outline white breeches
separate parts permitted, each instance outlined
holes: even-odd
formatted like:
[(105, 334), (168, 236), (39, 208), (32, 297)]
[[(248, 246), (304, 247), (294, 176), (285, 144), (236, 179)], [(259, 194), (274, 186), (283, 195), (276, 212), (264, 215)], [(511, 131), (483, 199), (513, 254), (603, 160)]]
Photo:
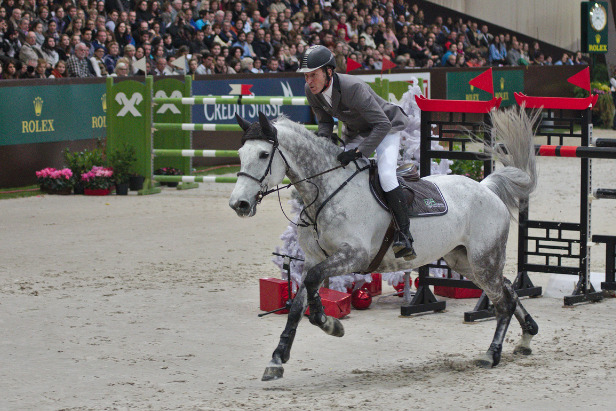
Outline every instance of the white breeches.
[(388, 192), (396, 188), (399, 184), (396, 174), (397, 164), (400, 147), (400, 132), (393, 132), (395, 133), (388, 134), (376, 148), (377, 160), (379, 179), (382, 187), (385, 192)]
[[(387, 135), (377, 147), (376, 150), (376, 159), (378, 167), (379, 180), (384, 191), (388, 192), (399, 186), (398, 180), (396, 174), (397, 164), (400, 147), (400, 132), (394, 132)], [(360, 143), (351, 143), (346, 145), (345, 150), (354, 150)]]

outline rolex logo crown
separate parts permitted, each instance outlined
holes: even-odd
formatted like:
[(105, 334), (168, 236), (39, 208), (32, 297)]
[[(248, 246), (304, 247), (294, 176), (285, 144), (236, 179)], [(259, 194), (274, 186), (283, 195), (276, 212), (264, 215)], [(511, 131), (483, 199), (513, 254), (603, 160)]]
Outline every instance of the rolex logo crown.
[(596, 43), (599, 44), (601, 40), (601, 36), (600, 34), (596, 34), (595, 37)]
[(102, 108), (105, 113), (107, 109), (106, 100), (106, 93), (104, 93), (101, 98)]
[(39, 97), (36, 97), (33, 102), (34, 106), (35, 114), (37, 117), (41, 115), (42, 113), (43, 104), (43, 100)]

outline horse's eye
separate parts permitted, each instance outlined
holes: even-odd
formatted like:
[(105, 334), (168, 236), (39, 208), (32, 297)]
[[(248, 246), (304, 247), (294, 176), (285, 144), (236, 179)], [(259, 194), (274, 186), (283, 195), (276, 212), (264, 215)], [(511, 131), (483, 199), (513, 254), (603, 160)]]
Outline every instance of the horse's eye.
[(269, 156), (269, 152), (264, 151), (260, 153), (259, 156), (260, 159), (267, 159)]

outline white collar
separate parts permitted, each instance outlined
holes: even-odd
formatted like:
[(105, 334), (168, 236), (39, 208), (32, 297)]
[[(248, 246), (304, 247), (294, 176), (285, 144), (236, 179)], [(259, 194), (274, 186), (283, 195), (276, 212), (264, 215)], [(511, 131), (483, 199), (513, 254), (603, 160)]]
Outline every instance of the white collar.
[(332, 78), (329, 86), (325, 91), (324, 90), (322, 94), (326, 101), (331, 107), (332, 105), (332, 101), (333, 81), (333, 76)]

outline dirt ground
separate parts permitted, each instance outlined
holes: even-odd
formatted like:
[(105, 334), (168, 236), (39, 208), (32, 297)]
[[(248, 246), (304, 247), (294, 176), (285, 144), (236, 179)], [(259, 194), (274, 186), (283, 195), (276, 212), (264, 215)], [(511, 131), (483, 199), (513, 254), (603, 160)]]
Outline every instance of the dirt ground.
[[(510, 326), (500, 366), (489, 370), (475, 368), (473, 359), (488, 348), (496, 324), (491, 320), (463, 325), (463, 313), (472, 309), (476, 300), (447, 300), (447, 312), (399, 318), (401, 298), (389, 296), (378, 298), (367, 311), (353, 311), (343, 322), (347, 334), (341, 339), (330, 337), (304, 320), (300, 325), (292, 354), (282, 380), (264, 383), (260, 379), (284, 325), (285, 315), (259, 317), (259, 277), (280, 277), (271, 256), (287, 224), (274, 195), (265, 199), (253, 219), (239, 219), (227, 204), (232, 184), (202, 185), (199, 189), (182, 191), (167, 188), (160, 195), (123, 197), (41, 196), (0, 202), (0, 328), (0, 410), (125, 410), (314, 409), (447, 409), (550, 410), (581, 409), (614, 410), (616, 399), (615, 349), (616, 299), (564, 308), (562, 298), (539, 298), (522, 300), (541, 328), (529, 357), (513, 356), (513, 348), (521, 333), (517, 323)], [(578, 210), (579, 159), (539, 158), (539, 189), (531, 201), (531, 217), (576, 222)], [(614, 203), (607, 200), (593, 203), (593, 233), (615, 234)], [(593, 177), (596, 187), (614, 187), (616, 161), (594, 160)], [(505, 275), (515, 278), (516, 231), (513, 225)], [(592, 247), (592, 272), (605, 270), (604, 245)], [(546, 286), (550, 274), (530, 274), (536, 285)], [(384, 283), (385, 295), (395, 290)]]

